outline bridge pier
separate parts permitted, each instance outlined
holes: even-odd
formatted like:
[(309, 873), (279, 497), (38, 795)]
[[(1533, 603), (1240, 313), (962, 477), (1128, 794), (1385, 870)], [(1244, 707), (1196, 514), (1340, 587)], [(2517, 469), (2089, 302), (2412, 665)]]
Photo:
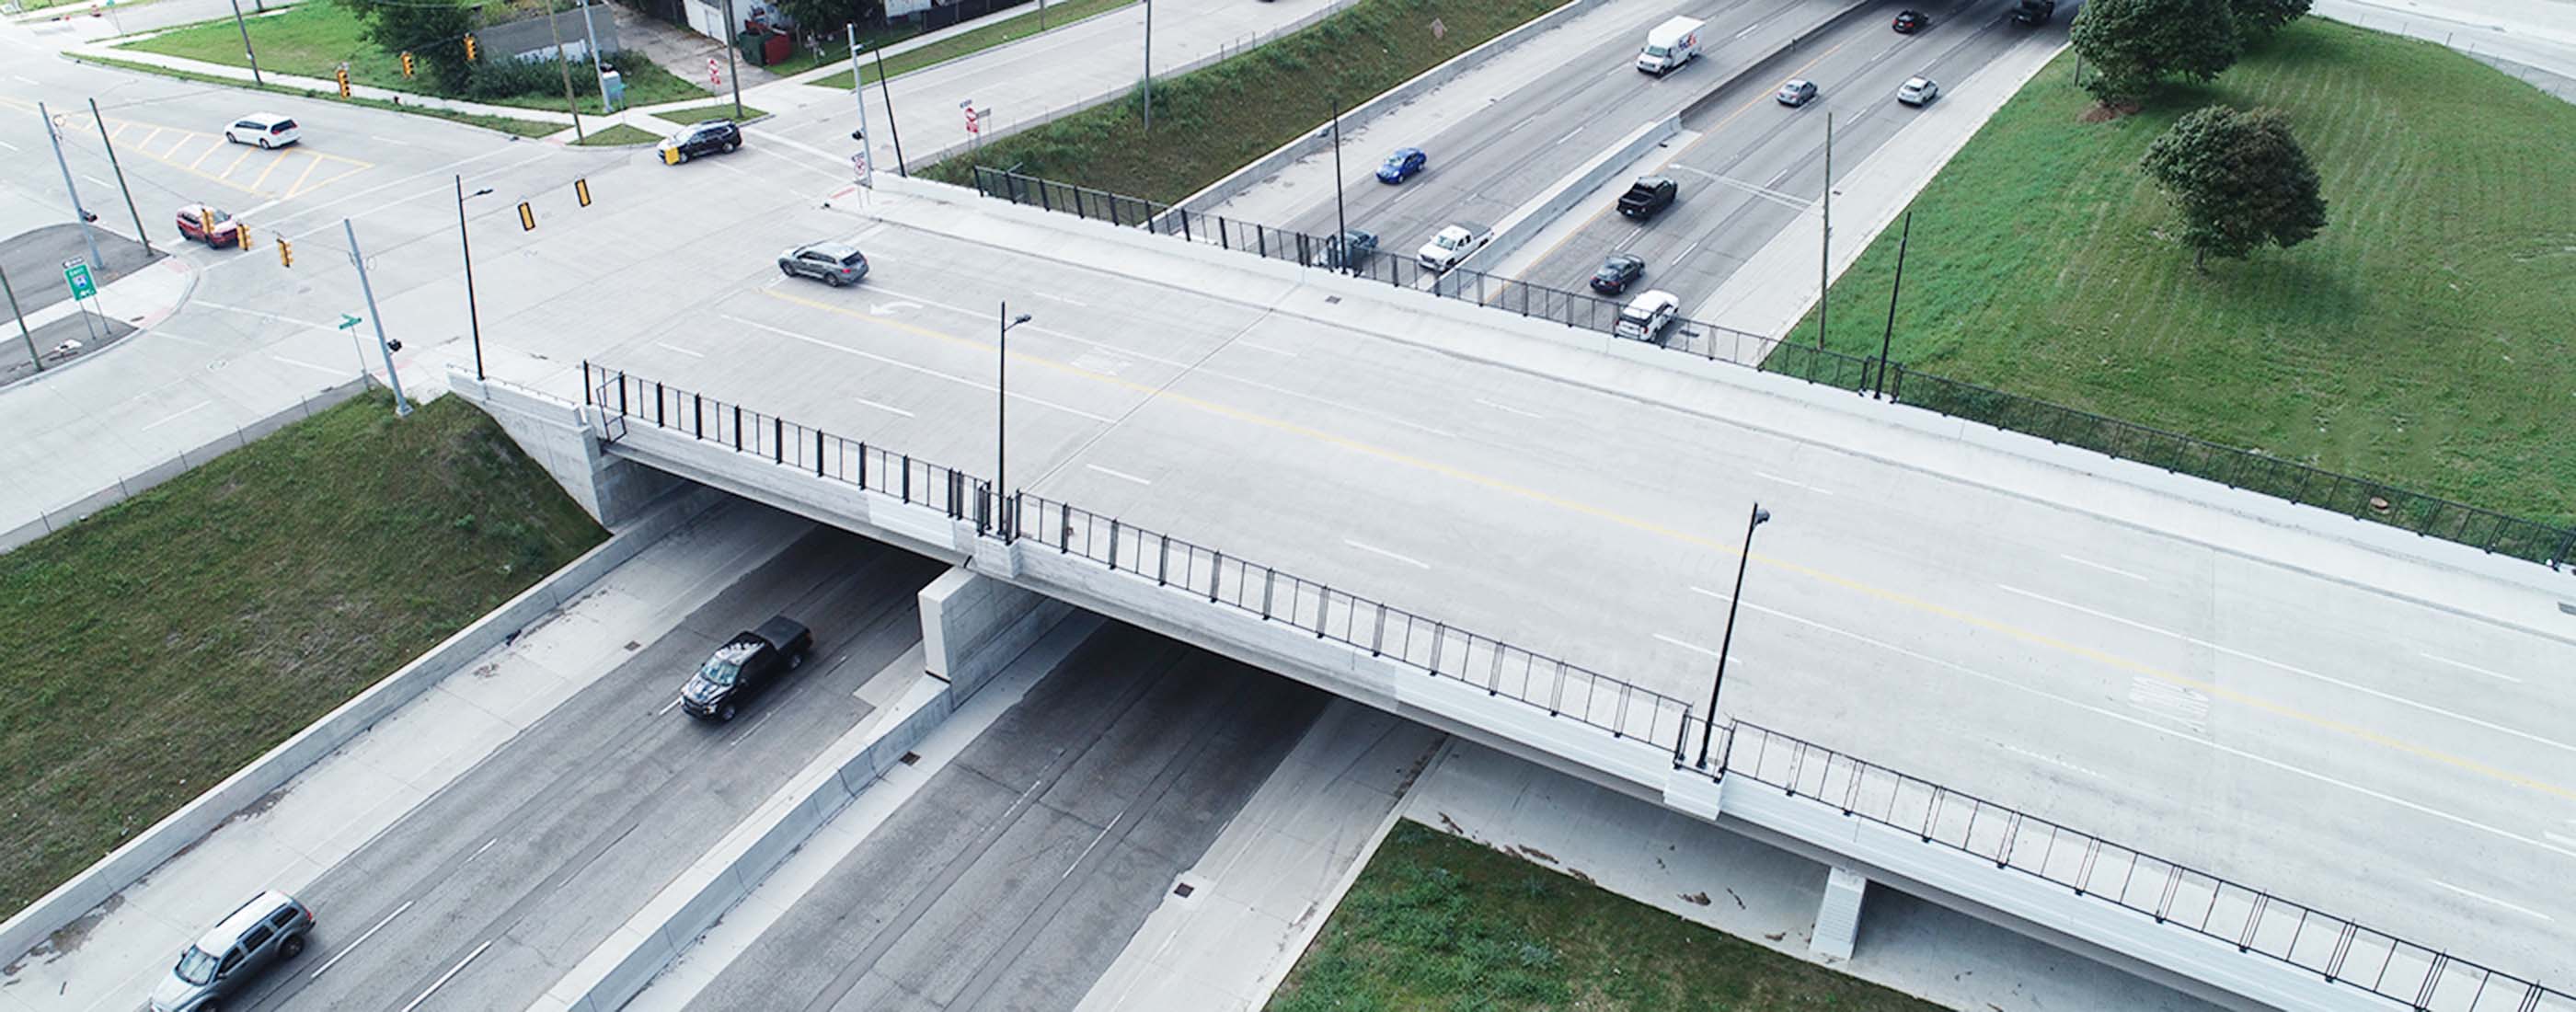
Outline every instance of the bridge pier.
[(951, 684), (953, 698), (964, 699), (1072, 611), (1069, 605), (962, 567), (950, 569), (918, 593), (926, 672)]
[(1864, 899), (1870, 881), (1861, 873), (1839, 866), (1832, 866), (1811, 940), (1811, 954), (1821, 958), (1847, 961), (1852, 957)]

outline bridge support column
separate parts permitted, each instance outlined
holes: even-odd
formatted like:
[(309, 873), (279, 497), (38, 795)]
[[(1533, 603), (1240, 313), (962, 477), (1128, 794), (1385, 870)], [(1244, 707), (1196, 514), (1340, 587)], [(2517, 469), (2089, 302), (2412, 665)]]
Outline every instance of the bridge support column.
[(954, 698), (965, 698), (1073, 611), (1068, 605), (966, 568), (953, 568), (938, 578), (917, 595), (927, 672), (952, 684)]
[(1865, 895), (1869, 883), (1867, 878), (1859, 873), (1838, 866), (1831, 868), (1811, 942), (1811, 952), (1816, 956), (1837, 960), (1849, 960), (1852, 956)]
[(604, 526), (616, 528), (684, 481), (651, 468), (607, 455), (591, 420), (594, 416), (574, 404), (553, 399), (507, 383), (479, 381), (467, 372), (452, 370), (447, 378), (450, 391), (476, 403), (587, 512)]

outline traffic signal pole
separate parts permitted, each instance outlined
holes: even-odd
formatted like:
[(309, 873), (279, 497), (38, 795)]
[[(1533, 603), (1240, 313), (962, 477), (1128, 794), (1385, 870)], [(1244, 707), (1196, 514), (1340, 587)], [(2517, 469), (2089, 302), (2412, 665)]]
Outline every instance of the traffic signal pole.
[(392, 345), (386, 336), (381, 316), (373, 297), (364, 260), (354, 233), (354, 228), (349, 219), (344, 218), (344, 233), (349, 244), (350, 259), (357, 272), (370, 317), (377, 335), (390, 386), (395, 398), (397, 417), (406, 417), (413, 411), (402, 391), (392, 358)]

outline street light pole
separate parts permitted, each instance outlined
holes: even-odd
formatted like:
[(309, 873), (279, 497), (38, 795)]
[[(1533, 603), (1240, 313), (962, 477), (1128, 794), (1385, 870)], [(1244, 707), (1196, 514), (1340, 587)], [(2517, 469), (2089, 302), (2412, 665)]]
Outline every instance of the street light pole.
[(868, 138), (863, 85), (858, 82), (860, 47), (855, 35), (855, 23), (845, 23), (852, 62), (854, 103), (857, 107), (859, 129), (854, 136), (860, 142), (862, 157), (860, 177), (858, 181), (860, 185), (873, 188), (873, 175), (875, 163)]
[(245, 49), (245, 54), (256, 86), (265, 86), (256, 59), (255, 51), (247, 34), (246, 24), (239, 9), (238, 0), (232, 0), (231, 6)]
[(1152, 109), (1151, 92), (1151, 40), (1152, 0), (1144, 0), (1144, 70), (1142, 87), (1144, 104), (1143, 109), (1143, 130), (1150, 134)]
[(105, 127), (94, 98), (89, 100), (94, 122), (101, 133), (103, 146), (110, 160), (122, 194), (137, 227), (137, 238), (143, 244), (148, 256), (155, 253), (141, 219), (113, 148), (112, 140)]
[[(735, 48), (737, 35), (741, 30), (740, 23), (736, 20), (732, 0), (725, 0), (726, 34), (724, 45), (727, 61), (727, 69), (735, 112), (735, 119), (740, 120), (744, 116), (740, 95), (738, 67), (735, 62)], [(856, 70), (854, 65), (854, 87)]]
[(1833, 112), (1827, 112), (1825, 119), (1825, 135), (1823, 151), (1824, 189), (1822, 201), (1822, 226), (1820, 240), (1820, 269), (1818, 350), (1825, 350), (1827, 333), (1826, 321), (1829, 308), (1830, 260), (1830, 216), (1833, 179), (1831, 168), (1831, 145)]
[[(465, 203), (468, 196), (462, 189), (461, 175), (456, 175), (455, 180), (459, 221), (460, 247), (463, 254), (465, 280), (468, 293), (469, 312), (477, 381), (485, 379), (486, 375), (479, 334), (479, 313), (476, 304)], [(483, 188), (471, 195), (477, 197), (493, 193), (491, 188)]]
[(392, 357), (397, 347), (396, 343), (387, 338), (381, 316), (374, 299), (364, 260), (354, 233), (354, 227), (349, 219), (344, 218), (344, 233), (348, 242), (350, 259), (358, 274), (364, 299), (376, 333), (388, 376), (388, 384), (394, 396), (397, 417), (406, 417), (413, 411), (403, 393)]
[(1708, 708), (1704, 724), (1697, 765), (1701, 770), (1706, 768), (1713, 730), (1718, 718), (1718, 701), (1731, 643), (1732, 629), (1741, 597), (1754, 529), (1771, 518), (1756, 502), (1753, 506), (1739, 561), (1739, 569), (1730, 602)]
[(90, 261), (94, 269), (103, 275), (107, 270), (89, 223), (91, 217), (82, 205), (62, 152), (60, 138), (46, 106), (39, 101), (39, 113), (52, 145), (64, 181), (90, 254)]
[(999, 327), (997, 343), (996, 464), (994, 483), (996, 524), (1006, 544), (1014, 540), (1015, 533), (1002, 504), (1006, 485), (1007, 339), (1008, 331), (1013, 327), (1030, 321), (1031, 315), (1023, 313), (1014, 318), (1008, 313), (1007, 302), (1002, 301), (998, 318)]
[(1334, 160), (1336, 206), (1338, 231), (1334, 240), (1339, 250), (1340, 268), (1346, 273), (1354, 273), (1353, 254), (1349, 248), (1348, 229), (1344, 196), (1346, 181), (1343, 176), (1341, 137), (1339, 131), (1338, 94), (1331, 97), (1333, 114), (1331, 123)]
[(1890, 306), (1879, 359), (1877, 393), (1884, 397), (1889, 360), (1892, 350), (1892, 331), (1902, 280), (1902, 271), (1910, 238), (1910, 223), (1911, 213), (1909, 209), (1905, 214), (1900, 236), (1900, 244), (1891, 291)]
[[(899, 177), (908, 178), (900, 143), (900, 136), (883, 59), (883, 50), (881, 46), (874, 54), (880, 76), (881, 97), (885, 101), (890, 135), (894, 148)], [(857, 77), (857, 70), (854, 63), (853, 71), (855, 88)]]

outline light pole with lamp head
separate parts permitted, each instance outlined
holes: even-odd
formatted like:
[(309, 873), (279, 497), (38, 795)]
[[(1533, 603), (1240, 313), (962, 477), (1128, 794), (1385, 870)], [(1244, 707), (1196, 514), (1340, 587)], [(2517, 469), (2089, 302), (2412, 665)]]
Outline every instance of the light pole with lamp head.
[(465, 202), (469, 196), (476, 197), (493, 194), (492, 188), (482, 188), (470, 195), (463, 192), (460, 174), (455, 179), (459, 217), (460, 246), (463, 256), (469, 304), (469, 317), (477, 380), (482, 381), (486, 376), (479, 334), (479, 312), (477, 308), (471, 264), (470, 240), (468, 235)]
[(1739, 562), (1739, 569), (1730, 602), (1708, 709), (1705, 717), (1697, 767), (1704, 770), (1717, 717), (1717, 705), (1731, 643), (1732, 628), (1741, 598), (1754, 530), (1772, 517), (1756, 502), (1752, 509)]
[(997, 344), (996, 463), (994, 484), (996, 524), (1006, 545), (1014, 540), (1016, 534), (1002, 505), (1006, 481), (1005, 465), (1007, 394), (1007, 333), (1015, 326), (1029, 322), (1032, 316), (1024, 313), (1014, 317), (1010, 315), (1005, 300), (1000, 308)]

